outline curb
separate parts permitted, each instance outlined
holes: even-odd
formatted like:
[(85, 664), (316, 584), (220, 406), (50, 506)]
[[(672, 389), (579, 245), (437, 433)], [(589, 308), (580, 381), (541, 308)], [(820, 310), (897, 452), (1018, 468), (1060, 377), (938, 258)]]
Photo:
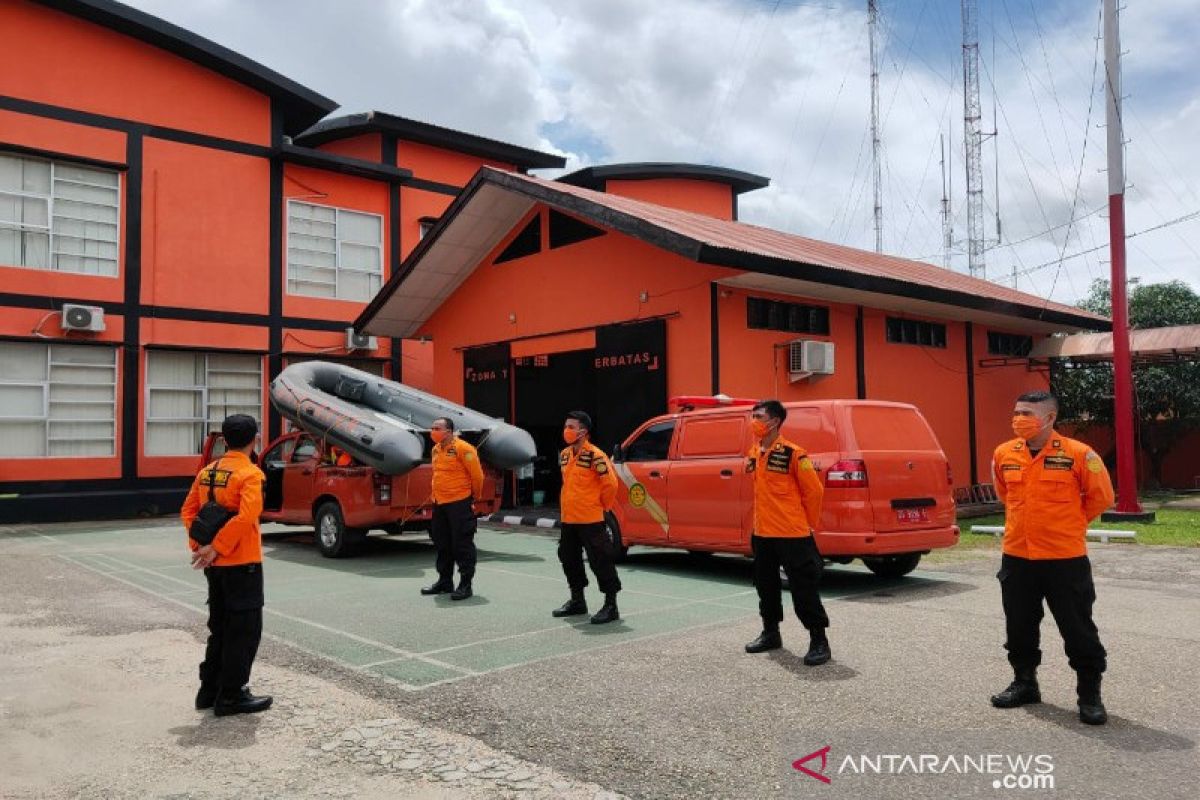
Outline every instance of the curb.
[(557, 529), (561, 527), (560, 519), (552, 517), (526, 516), (495, 513), (481, 518), (482, 521), (507, 525), (515, 525), (548, 529)]

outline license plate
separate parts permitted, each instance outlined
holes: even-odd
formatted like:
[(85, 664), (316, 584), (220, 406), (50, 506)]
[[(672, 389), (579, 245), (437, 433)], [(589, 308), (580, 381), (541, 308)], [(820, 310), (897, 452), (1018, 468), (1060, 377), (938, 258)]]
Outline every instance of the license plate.
[(926, 508), (904, 508), (895, 510), (898, 522), (929, 522), (928, 514)]

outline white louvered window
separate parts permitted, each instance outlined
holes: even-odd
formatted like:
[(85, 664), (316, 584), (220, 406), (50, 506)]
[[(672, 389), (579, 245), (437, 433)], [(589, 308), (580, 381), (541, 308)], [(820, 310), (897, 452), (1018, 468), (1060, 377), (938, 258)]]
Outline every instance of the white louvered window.
[(119, 172), (99, 168), (0, 153), (0, 264), (12, 266), (110, 276), (118, 275), (120, 194)]
[(0, 342), (0, 458), (114, 456), (116, 432), (116, 348), (105, 346)]
[(382, 216), (295, 201), (288, 201), (288, 291), (293, 294), (361, 301), (370, 300), (378, 291), (382, 282), (382, 235), (383, 221)]
[(260, 356), (181, 351), (149, 350), (147, 354), (145, 454), (150, 455), (199, 455), (207, 432), (219, 429), (225, 417), (234, 414), (247, 414), (260, 421), (262, 408), (262, 365)]

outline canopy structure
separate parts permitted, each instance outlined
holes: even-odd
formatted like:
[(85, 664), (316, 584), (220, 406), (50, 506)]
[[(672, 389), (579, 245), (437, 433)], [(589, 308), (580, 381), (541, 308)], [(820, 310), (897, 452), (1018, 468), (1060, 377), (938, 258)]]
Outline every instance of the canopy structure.
[[(1159, 328), (1135, 329), (1131, 331), (1131, 355), (1135, 364), (1169, 362), (1200, 359), (1200, 325), (1185, 325)], [(1028, 357), (1029, 362), (1046, 362), (1052, 359), (1068, 359), (1073, 362), (1100, 362), (1111, 361), (1113, 357), (1113, 338), (1111, 332), (1078, 334), (1040, 340), (1033, 348)]]

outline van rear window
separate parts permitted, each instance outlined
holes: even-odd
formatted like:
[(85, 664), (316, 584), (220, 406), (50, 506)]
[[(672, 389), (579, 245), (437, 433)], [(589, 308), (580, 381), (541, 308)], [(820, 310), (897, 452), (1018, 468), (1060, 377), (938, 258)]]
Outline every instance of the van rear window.
[(679, 454), (684, 458), (735, 456), (743, 455), (745, 448), (743, 437), (744, 418), (740, 416), (692, 419), (684, 423)]
[(854, 437), (860, 450), (941, 450), (940, 446), (929, 427), (915, 409), (875, 406), (851, 406), (849, 412)]

